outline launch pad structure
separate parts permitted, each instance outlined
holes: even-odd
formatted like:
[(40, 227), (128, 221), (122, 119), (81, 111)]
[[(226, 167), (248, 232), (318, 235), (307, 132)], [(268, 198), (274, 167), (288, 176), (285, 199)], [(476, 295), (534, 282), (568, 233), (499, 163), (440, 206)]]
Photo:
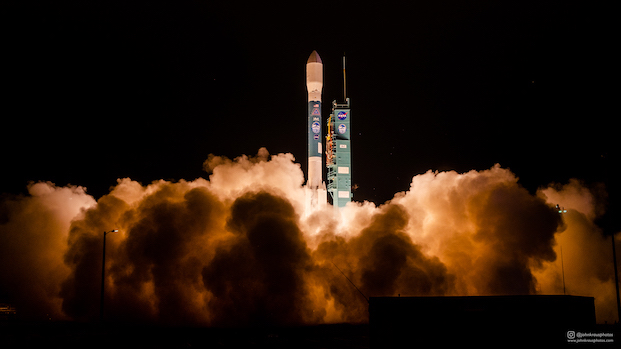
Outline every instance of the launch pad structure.
[(352, 199), (351, 184), (351, 138), (350, 119), (351, 119), (349, 98), (346, 98), (346, 102), (342, 105), (333, 100), (332, 107), (332, 111), (327, 123), (326, 148), (327, 190), (332, 199), (332, 204), (336, 209), (344, 207)]
[[(591, 331), (612, 333), (613, 328), (596, 325), (594, 298), (590, 297), (559, 295), (507, 295), (503, 296), (445, 296), (369, 297), (369, 316), (371, 348), (392, 348), (419, 347), (423, 348), (446, 347), (452, 348), (474, 345), (478, 348), (533, 347), (557, 348), (589, 343), (571, 343), (572, 335), (580, 331), (587, 332)], [(608, 343), (612, 345), (599, 347), (614, 347), (614, 343)]]

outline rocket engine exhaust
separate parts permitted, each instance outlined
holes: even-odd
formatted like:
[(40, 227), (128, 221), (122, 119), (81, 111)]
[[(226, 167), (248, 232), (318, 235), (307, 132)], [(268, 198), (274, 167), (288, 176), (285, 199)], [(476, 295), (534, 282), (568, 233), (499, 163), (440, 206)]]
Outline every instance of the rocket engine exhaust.
[[(598, 322), (614, 321), (615, 299), (609, 240), (604, 239), (593, 222), (596, 216), (596, 198), (577, 182), (546, 188), (534, 196), (519, 185), (514, 174), (497, 166), (487, 170), (464, 173), (431, 171), (413, 178), (410, 190), (379, 206), (369, 202), (353, 203), (338, 211), (321, 209), (305, 219), (304, 175), (290, 154), (269, 155), (263, 148), (256, 157), (243, 156), (233, 160), (211, 155), (205, 164), (211, 173), (208, 180), (168, 182), (161, 179), (145, 186), (124, 178), (107, 194), (96, 201), (80, 187), (57, 187), (50, 183), (36, 183), (29, 187), (30, 196), (4, 197), (0, 203), (0, 286), (3, 297), (11, 298), (23, 318), (51, 317), (55, 319), (96, 320), (99, 315), (99, 291), (101, 284), (102, 225), (116, 227), (121, 232), (109, 235), (106, 251), (105, 307), (107, 320), (185, 325), (309, 324), (368, 321), (368, 303), (360, 296), (435, 295), (563, 294), (561, 263), (557, 257), (562, 243), (567, 293), (594, 296)], [(568, 212), (560, 216), (554, 206), (561, 202)]]

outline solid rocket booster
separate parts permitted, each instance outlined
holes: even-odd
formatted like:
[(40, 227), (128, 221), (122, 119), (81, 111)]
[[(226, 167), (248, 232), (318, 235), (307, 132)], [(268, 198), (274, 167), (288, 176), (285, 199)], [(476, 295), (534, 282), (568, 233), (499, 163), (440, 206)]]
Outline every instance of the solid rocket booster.
[(323, 84), (323, 65), (320, 57), (316, 51), (313, 51), (308, 59), (306, 66), (306, 82), (308, 94), (308, 170), (307, 187), (310, 189), (320, 189), (322, 185), (322, 170), (323, 166), (322, 157), (322, 132), (321, 99)]

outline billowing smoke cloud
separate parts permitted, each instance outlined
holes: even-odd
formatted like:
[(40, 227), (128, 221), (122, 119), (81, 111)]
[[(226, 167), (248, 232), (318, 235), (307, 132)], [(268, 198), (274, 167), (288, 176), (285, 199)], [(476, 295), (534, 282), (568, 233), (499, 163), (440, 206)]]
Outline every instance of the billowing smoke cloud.
[[(554, 249), (558, 257), (556, 261), (548, 263), (534, 273), (540, 282), (540, 293), (563, 294), (563, 269), (564, 273), (566, 294), (595, 297), (596, 314), (599, 322), (606, 321), (610, 322), (617, 321), (616, 302), (614, 280), (614, 269), (612, 253), (612, 238), (603, 236), (601, 229), (592, 222), (604, 213), (595, 194), (601, 192), (600, 188), (595, 188), (590, 190), (577, 180), (572, 180), (564, 185), (553, 185), (539, 191), (538, 195), (552, 204), (559, 204), (568, 211), (562, 215), (566, 225), (565, 231), (561, 234), (557, 234)], [(621, 244), (617, 236), (616, 243), (616, 251), (619, 256)]]
[[(120, 179), (110, 193), (96, 201), (80, 187), (59, 188), (50, 183), (31, 184), (28, 196), (3, 198), (0, 217), (0, 296), (12, 300), (24, 316), (87, 320), (99, 317), (103, 231), (120, 230), (106, 236), (105, 317), (111, 320), (168, 324), (233, 326), (263, 324), (307, 324), (368, 321), (368, 305), (364, 297), (394, 295), (444, 295), (563, 294), (560, 246), (562, 250), (567, 293), (596, 297), (598, 321), (613, 320), (614, 289), (609, 240), (605, 240), (594, 222), (600, 212), (594, 195), (577, 181), (542, 189), (535, 196), (527, 192), (509, 170), (496, 166), (488, 170), (464, 173), (431, 171), (413, 178), (411, 188), (378, 207), (369, 202), (352, 203), (338, 213), (330, 207), (312, 212), (304, 212), (304, 175), (290, 154), (269, 155), (264, 148), (254, 157), (243, 156), (233, 160), (211, 155), (204, 164), (210, 179), (172, 182), (160, 180), (145, 186), (129, 179)], [(569, 213), (560, 216), (553, 207), (558, 203), (567, 208)]]
[(211, 316), (226, 325), (255, 323), (274, 324), (296, 324), (320, 322), (323, 318), (321, 311), (314, 313), (305, 279), (313, 267), (309, 250), (297, 222), (298, 218), (291, 204), (282, 198), (265, 192), (245, 194), (236, 200), (231, 207), (227, 227), (233, 236), (226, 245), (218, 248), (212, 261), (201, 270), (204, 286), (212, 295), (209, 301)]
[(0, 203), (0, 300), (10, 300), (19, 305), (20, 314), (26, 317), (41, 318), (66, 318), (60, 307), (62, 300), (59, 294), (61, 281), (70, 275), (71, 271), (63, 262), (63, 257), (68, 247), (68, 233), (72, 219), (80, 217), (83, 209), (93, 207), (96, 203), (94, 199), (85, 193), (84, 188), (71, 186), (60, 188), (50, 183), (40, 183), (28, 185), (29, 196), (3, 197)]
[(530, 270), (540, 266), (543, 262), (556, 260), (554, 249), (554, 233), (562, 231), (561, 217), (542, 199), (531, 195), (517, 183), (517, 178), (508, 170), (496, 166), (489, 170), (459, 174), (453, 172), (435, 173), (431, 172), (415, 177), (409, 192), (395, 198), (393, 202), (401, 203), (411, 214), (409, 233), (416, 242), (426, 248), (426, 252), (439, 258), (457, 278), (457, 293), (471, 295), (532, 294), (536, 291), (537, 281)]

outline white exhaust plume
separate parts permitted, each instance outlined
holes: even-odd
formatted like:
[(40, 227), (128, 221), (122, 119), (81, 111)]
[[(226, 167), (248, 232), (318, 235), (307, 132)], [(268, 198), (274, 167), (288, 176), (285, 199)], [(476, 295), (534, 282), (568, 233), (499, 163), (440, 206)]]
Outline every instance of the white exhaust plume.
[[(351, 203), (337, 213), (329, 207), (305, 213), (304, 175), (291, 154), (270, 155), (263, 147), (256, 156), (242, 156), (232, 160), (210, 154), (204, 165), (210, 178), (175, 182), (159, 180), (145, 186), (125, 177), (97, 202), (80, 187), (58, 187), (50, 183), (30, 184), (28, 196), (3, 196), (0, 208), (0, 295), (14, 302), (24, 317), (85, 320), (98, 318), (103, 230), (119, 229), (119, 233), (107, 236), (105, 297), (106, 318), (137, 322), (188, 325), (308, 324), (368, 321), (367, 303), (335, 265), (367, 296), (396, 295), (562, 294), (559, 248), (562, 244), (567, 293), (595, 297), (598, 322), (614, 321), (614, 290), (609, 237), (606, 241), (593, 221), (598, 215), (598, 202), (588, 189), (577, 181), (541, 189), (535, 196), (522, 187), (513, 173), (497, 165), (488, 170), (464, 172), (430, 172), (413, 177), (410, 190), (396, 194), (392, 200), (379, 206), (369, 202)], [(560, 216), (554, 207), (561, 203), (569, 212)]]

